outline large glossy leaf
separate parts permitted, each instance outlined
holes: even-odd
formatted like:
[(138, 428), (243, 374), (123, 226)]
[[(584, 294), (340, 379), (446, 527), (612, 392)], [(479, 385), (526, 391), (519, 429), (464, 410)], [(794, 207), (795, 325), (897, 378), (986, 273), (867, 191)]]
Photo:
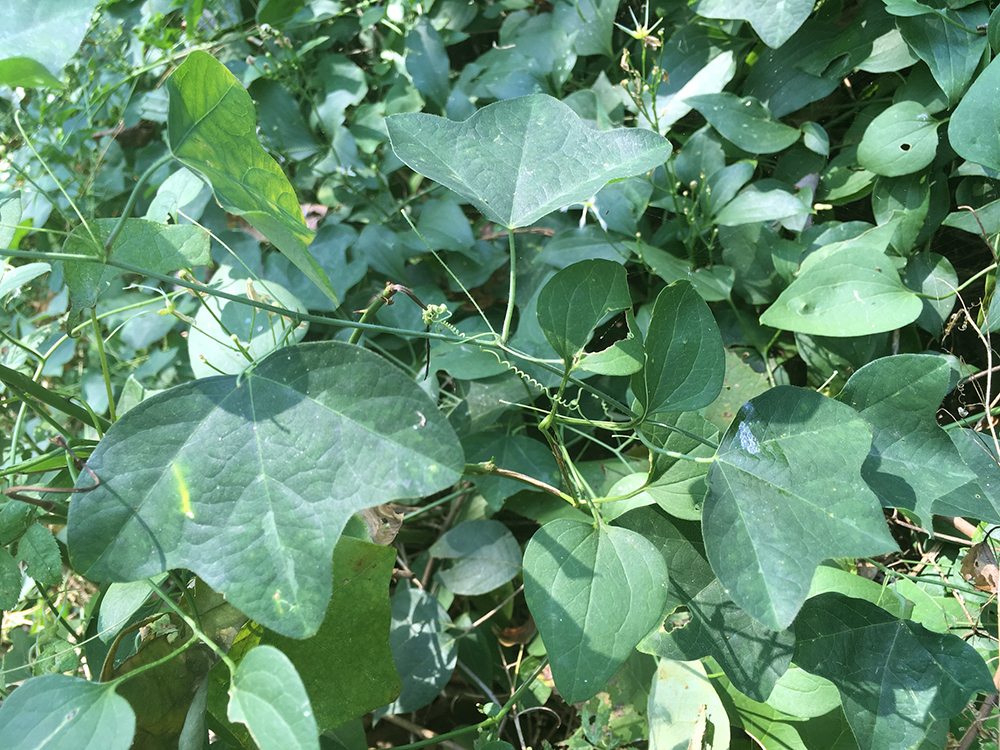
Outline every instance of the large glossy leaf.
[(461, 447), (443, 416), (409, 377), (371, 352), (341, 343), (326, 342), (279, 349), (241, 379), (230, 376), (203, 379), (160, 393), (132, 409), (110, 429), (88, 462), (102, 484), (72, 503), (68, 531), (71, 560), (80, 573), (97, 580), (137, 580), (177, 566), (192, 569), (256, 621), (288, 637), (306, 637), (318, 629), (331, 592), (330, 555), (343, 527), (352, 513), (393, 499), (428, 495), (457, 481), (464, 466)]
[(712, 402), (720, 393), (725, 373), (724, 351), (720, 332), (710, 309), (689, 282), (679, 281), (662, 289), (656, 299), (646, 336), (644, 368), (632, 377), (632, 389), (646, 414), (662, 411), (687, 411), (700, 408)]
[(936, 419), (937, 409), (950, 387), (953, 368), (946, 358), (934, 355), (907, 354), (877, 359), (853, 374), (838, 398), (858, 411), (870, 425), (873, 435), (872, 448), (862, 467), (862, 476), (885, 507), (903, 508), (914, 512), (927, 526), (932, 522), (932, 505), (940, 498), (977, 478), (965, 464), (958, 450)]
[(566, 701), (572, 703), (588, 699), (600, 691), (645, 634), (655, 627), (662, 615), (667, 596), (667, 567), (661, 554), (644, 536), (628, 529), (565, 519), (558, 519), (545, 525), (533, 536), (525, 550), (524, 569), (525, 598), (548, 652), (555, 684)]
[(744, 150), (756, 154), (772, 153), (783, 150), (797, 141), (800, 135), (800, 131), (782, 123), (774, 117), (770, 110), (753, 97), (742, 98), (727, 92), (686, 97), (685, 101), (705, 117), (712, 126), (725, 138)]
[[(949, 141), (956, 152), (965, 159), (996, 170), (1000, 169), (1000, 111), (994, 105), (1000, 98), (1000, 62), (995, 58), (976, 79), (956, 108), (948, 127)], [(969, 225), (975, 233), (979, 226), (973, 223)]]
[[(209, 237), (206, 231), (194, 225), (168, 225), (143, 219), (129, 219), (125, 224), (111, 251), (111, 257), (117, 261), (164, 274), (183, 268), (211, 264)], [(123, 272), (121, 269), (85, 261), (64, 261), (65, 281), (70, 293), (71, 306), (69, 326), (77, 324), (81, 310), (94, 307), (100, 297)], [(68, 253), (104, 259), (104, 246), (118, 221), (114, 219), (100, 219), (90, 223), (89, 229), (84, 226), (77, 227), (67, 238), (64, 249)]]
[(6, 59), (0, 59), (0, 84), (10, 87), (60, 86), (59, 76), (63, 68), (77, 51), (90, 25), (92, 14), (97, 4), (96, 0), (39, 0), (35, 2), (15, 2), (4, 5), (4, 23), (0, 27), (0, 54)]
[(583, 260), (559, 271), (547, 281), (538, 294), (536, 313), (540, 328), (553, 348), (565, 362), (571, 365), (591, 339), (598, 324), (610, 314), (632, 307), (625, 268), (619, 263), (606, 260)]
[(261, 645), (251, 650), (242, 660), (233, 676), (228, 713), (228, 720), (245, 724), (260, 750), (319, 750), (318, 731), (306, 690), (292, 662), (280, 651), (272, 647)]
[(698, 14), (707, 18), (740, 19), (747, 20), (764, 43), (773, 48), (781, 47), (802, 25), (809, 16), (813, 8), (813, 0), (788, 0), (777, 4), (770, 0), (701, 0), (694, 9)]
[(796, 640), (795, 662), (805, 669), (833, 681), (840, 691), (848, 720), (862, 750), (903, 750), (914, 746), (925, 736), (935, 719), (946, 719), (959, 713), (977, 692), (994, 692), (990, 673), (982, 659), (971, 646), (954, 635), (934, 633), (915, 623), (898, 619), (871, 603), (831, 592), (814, 597), (807, 602), (795, 624)]
[(126, 750), (132, 745), (135, 717), (128, 703), (114, 692), (113, 687), (59, 674), (51, 674), (30, 679), (10, 694), (0, 707), (0, 735), (7, 750), (36, 750), (44, 747), (86, 750)]
[(815, 568), (824, 558), (880, 554), (897, 548), (886, 525), (878, 499), (863, 481), (860, 471), (872, 443), (868, 424), (852, 409), (812, 391), (783, 385), (745, 403), (725, 435), (709, 474), (709, 490), (703, 513), (703, 531), (708, 559), (727, 593), (737, 604), (773, 631), (788, 627), (806, 597)]
[(424, 113), (395, 114), (385, 120), (394, 152), (406, 165), (471, 200), (486, 218), (509, 228), (529, 225), (557, 209), (589, 199), (609, 181), (645, 172), (662, 164), (670, 154), (670, 143), (650, 130), (620, 129), (603, 132), (589, 128), (568, 106), (551, 97), (541, 94), (500, 101), (481, 109), (465, 122), (456, 122)]
[(822, 336), (859, 336), (893, 330), (913, 322), (920, 316), (923, 308), (921, 299), (903, 285), (890, 259), (882, 253), (868, 248), (848, 245), (827, 253), (815, 252), (803, 261), (798, 276), (759, 319), (761, 324), (781, 329)]
[(733, 603), (712, 571), (707, 560), (699, 527), (694, 523), (675, 522), (649, 508), (639, 508), (616, 519), (614, 524), (640, 532), (660, 549), (671, 572), (668, 611), (682, 605), (688, 612), (669, 616), (663, 626), (648, 635), (639, 645), (640, 650), (660, 657), (688, 661), (712, 655), (740, 691), (756, 700), (765, 700), (791, 661), (794, 637), (790, 629), (775, 631), (765, 627)]
[(462, 595), (479, 595), (488, 593), (514, 578), (521, 570), (521, 552), (518, 543), (507, 527), (498, 521), (482, 519), (469, 521), (459, 524), (444, 534), (429, 550), (429, 555), (442, 560), (453, 560), (453, 564), (437, 573), (439, 580), (452, 592)]
[(310, 699), (318, 730), (322, 732), (345, 723), (393, 700), (399, 693), (400, 685), (389, 644), (391, 617), (389, 585), (396, 553), (394, 548), (370, 543), (344, 535), (338, 542), (333, 557), (333, 591), (324, 621), (315, 635), (305, 640), (293, 640), (266, 630), (260, 642), (280, 649), (291, 661), (301, 678)]
[(228, 69), (204, 51), (193, 51), (168, 79), (169, 111), (167, 134), (171, 153), (188, 168), (202, 174), (212, 186), (218, 201), (229, 213), (241, 215), (267, 238), (337, 305), (337, 298), (327, 275), (306, 249), (315, 234), (307, 227), (294, 191), (275, 161), (265, 152), (257, 137), (253, 103), (248, 93)]

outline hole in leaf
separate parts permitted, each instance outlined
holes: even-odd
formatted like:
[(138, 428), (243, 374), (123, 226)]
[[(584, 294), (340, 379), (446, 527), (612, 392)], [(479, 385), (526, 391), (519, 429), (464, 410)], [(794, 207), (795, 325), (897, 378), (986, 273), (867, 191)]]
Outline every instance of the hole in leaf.
[(900, 144), (900, 149), (905, 152), (909, 151), (912, 147), (911, 144), (905, 142)]

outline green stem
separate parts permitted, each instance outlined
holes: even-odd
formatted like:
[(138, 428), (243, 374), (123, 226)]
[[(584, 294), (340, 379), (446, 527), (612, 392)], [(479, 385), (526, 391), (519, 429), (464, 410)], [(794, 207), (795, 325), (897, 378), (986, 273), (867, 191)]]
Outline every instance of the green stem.
[(147, 579), (148, 584), (167, 606), (185, 622), (195, 635), (194, 637), (201, 640), (225, 662), (231, 674), (235, 674), (237, 666), (227, 653), (199, 628), (197, 621), (186, 613), (151, 579)]
[(168, 152), (155, 161), (138, 179), (131, 193), (119, 219), (108, 238), (104, 248), (105, 257), (109, 258), (115, 242), (123, 229), (126, 222), (130, 216), (140, 193), (145, 184), (154, 173), (173, 158), (173, 153)]
[(179, 647), (173, 650), (167, 655), (147, 664), (137, 667), (129, 672), (118, 677), (103, 684), (107, 686), (109, 690), (114, 690), (118, 685), (143, 673), (154, 669), (176, 657), (198, 642), (200, 640), (199, 635), (195, 634)]
[(516, 249), (513, 229), (509, 228), (508, 229), (510, 263), (509, 274), (509, 287), (507, 304), (501, 336), (500, 343), (504, 345), (508, 342), (511, 327), (514, 307), (516, 287)]
[[(386, 288), (375, 297), (363, 312), (360, 322), (364, 324), (370, 323), (375, 317), (378, 311), (389, 302), (394, 293), (391, 289), (391, 284), (387, 283)], [(362, 328), (356, 328), (352, 333), (349, 339), (349, 343), (353, 345), (358, 344), (362, 335)]]
[(428, 739), (405, 745), (395, 747), (390, 750), (412, 750), (436, 744), (477, 731), (483, 731), (498, 726), (503, 719), (512, 709), (520, 697), (538, 676), (547, 664), (548, 660), (546, 656), (539, 665), (510, 698), (495, 716), (489, 717), (480, 723), (448, 732)]
[(117, 421), (116, 411), (112, 386), (110, 380), (110, 374), (102, 335), (95, 308), (91, 308), (90, 313), (96, 339), (97, 347), (108, 399), (109, 416), (112, 423)]
[(876, 561), (870, 558), (862, 558), (867, 562), (879, 569), (885, 574), (908, 580), (915, 583), (928, 584), (938, 586), (970, 595), (980, 596), (984, 593), (969, 587), (964, 587), (945, 581), (940, 581), (933, 578), (920, 578), (901, 573), (891, 569)]

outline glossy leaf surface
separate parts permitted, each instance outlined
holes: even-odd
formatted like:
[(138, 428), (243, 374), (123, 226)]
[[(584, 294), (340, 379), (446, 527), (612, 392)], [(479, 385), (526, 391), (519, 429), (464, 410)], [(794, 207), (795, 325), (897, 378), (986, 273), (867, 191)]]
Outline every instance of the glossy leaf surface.
[(788, 0), (777, 5), (769, 0), (701, 0), (694, 9), (698, 14), (709, 18), (740, 19), (747, 20), (764, 43), (773, 48), (778, 48), (787, 41), (806, 20), (813, 8), (812, 0)]
[(96, 0), (40, 0), (36, 2), (13, 2), (4, 7), (4, 22), (0, 30), (0, 48), (5, 59), (0, 59), (0, 84), (10, 87), (59, 87), (62, 69), (77, 51), (90, 25), (92, 15), (97, 4)]
[(858, 161), (861, 166), (877, 174), (891, 177), (910, 174), (926, 167), (933, 161), (938, 145), (937, 123), (921, 104), (911, 101), (904, 101), (892, 106), (873, 120), (865, 132), (857, 152)]
[(870, 424), (873, 435), (872, 449), (862, 468), (862, 476), (885, 507), (903, 508), (912, 511), (926, 524), (931, 524), (933, 503), (977, 477), (967, 466), (948, 434), (937, 423), (936, 412), (950, 386), (952, 367), (948, 360), (941, 356), (909, 354), (880, 358), (863, 367), (852, 376), (837, 399), (855, 408)]
[(601, 132), (588, 128), (568, 106), (546, 95), (534, 95), (501, 101), (481, 109), (465, 122), (455, 122), (424, 113), (400, 114), (385, 120), (393, 150), (406, 165), (472, 201), (485, 218), (509, 228), (529, 225), (555, 210), (590, 198), (609, 181), (648, 171), (662, 164), (670, 154), (670, 143), (653, 132), (636, 129), (623, 129)]
[(59, 674), (50, 674), (31, 679), (12, 693), (0, 706), (0, 736), (9, 750), (33, 750), (44, 747), (70, 747), (82, 750), (127, 750), (132, 744), (135, 722), (135, 717), (128, 703), (109, 686)]
[(647, 414), (663, 411), (677, 412), (698, 409), (712, 402), (721, 390), (725, 372), (725, 362), (721, 336), (714, 317), (707, 305), (688, 282), (678, 281), (662, 290), (656, 298), (645, 342), (645, 362), (643, 370), (632, 376), (632, 389)]
[(812, 391), (787, 386), (774, 388), (744, 405), (724, 437), (709, 473), (709, 490), (703, 513), (703, 529), (707, 556), (726, 593), (743, 609), (772, 630), (787, 628), (805, 599), (816, 567), (825, 557), (864, 557), (897, 548), (886, 526), (878, 499), (863, 481), (860, 470), (872, 444), (868, 424), (852, 409)]
[(395, 498), (427, 495), (457, 481), (463, 467), (461, 447), (443, 416), (410, 378), (374, 354), (342, 343), (324, 342), (277, 350), (241, 379), (229, 376), (203, 379), (163, 392), (141, 403), (116, 423), (88, 461), (102, 481), (98, 489), (82, 494), (71, 510), (68, 535), (71, 558), (77, 569), (98, 580), (137, 580), (176, 566), (192, 569), (252, 618), (283, 635), (302, 638), (317, 631), (332, 590), (329, 557), (350, 514)]
[(337, 297), (326, 274), (306, 249), (315, 234), (307, 227), (294, 191), (280, 168), (261, 146), (256, 133), (257, 124), (252, 100), (244, 88), (228, 69), (206, 52), (194, 50), (166, 81), (170, 102), (167, 132), (171, 153), (188, 168), (202, 174), (212, 186), (218, 201), (229, 213), (241, 215), (270, 241), (332, 300), (337, 304)]
[(643, 536), (631, 530), (565, 519), (558, 519), (543, 526), (532, 538), (525, 550), (524, 561), (525, 598), (547, 649), (556, 686), (567, 702), (583, 701), (595, 695), (626, 659), (643, 636), (656, 625), (662, 615), (667, 596), (667, 568), (659, 551)]
[(873, 604), (836, 593), (826, 593), (808, 600), (795, 624), (796, 642), (795, 662), (807, 670), (827, 678), (840, 689), (847, 718), (862, 750), (901, 750), (912, 747), (924, 737), (935, 719), (949, 718), (960, 712), (977, 692), (992, 692), (994, 688), (989, 670), (973, 648), (955, 635), (934, 633), (915, 623), (898, 619)]
[(272, 647), (261, 645), (251, 650), (240, 662), (232, 681), (228, 713), (229, 721), (245, 723), (260, 750), (319, 750), (319, 744), (317, 728), (307, 693), (293, 664), (282, 652)]
[(729, 747), (730, 735), (729, 720), (724, 707), (712, 683), (707, 677), (703, 663), (696, 661), (685, 662), (660, 658), (650, 692), (647, 708), (650, 748), (688, 748), (697, 736), (712, 736), (711, 747), (715, 750), (725, 750)]
[(1000, 98), (1000, 63), (995, 58), (977, 78), (956, 108), (948, 129), (949, 141), (957, 153), (964, 158), (995, 170), (1000, 170), (1000, 140), (996, 137), (1000, 129), (1000, 111), (992, 104)]

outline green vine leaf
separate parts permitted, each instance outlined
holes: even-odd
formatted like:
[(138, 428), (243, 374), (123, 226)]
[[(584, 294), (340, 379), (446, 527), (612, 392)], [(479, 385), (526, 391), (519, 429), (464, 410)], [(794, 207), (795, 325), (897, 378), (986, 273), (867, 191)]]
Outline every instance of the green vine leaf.
[(385, 119), (391, 145), (397, 156), (413, 170), (440, 183), (471, 201), (484, 217), (509, 229), (530, 225), (555, 210), (591, 198), (608, 182), (648, 171), (664, 163), (672, 151), (669, 142), (654, 132), (631, 128), (601, 132), (589, 128), (569, 106), (549, 96), (540, 94), (499, 101), (479, 110), (465, 122), (457, 122), (424, 113), (395, 114)]
[(257, 137), (254, 105), (248, 93), (228, 69), (206, 52), (196, 50), (190, 54), (168, 79), (169, 107), (167, 134), (171, 154), (188, 168), (202, 174), (211, 185), (220, 204), (230, 213), (242, 216), (273, 244), (339, 307), (339, 301), (326, 273), (307, 249), (315, 234), (307, 227), (295, 193), (282, 171), (261, 145)]
[(868, 421), (873, 433), (872, 448), (862, 467), (862, 476), (885, 507), (903, 508), (914, 512), (924, 524), (931, 525), (933, 504), (958, 488), (977, 480), (947, 433), (937, 423), (936, 415), (938, 407), (950, 388), (953, 367), (946, 358), (935, 355), (906, 354), (876, 359), (853, 374), (837, 399), (855, 408)]
[[(445, 418), (410, 377), (370, 351), (338, 342), (320, 342), (276, 350), (243, 377), (223, 376), (194, 381), (153, 396), (126, 413), (108, 432), (87, 462), (102, 483), (73, 502), (68, 523), (68, 544), (75, 569), (95, 580), (138, 580), (177, 566), (191, 569), (253, 619), (286, 636), (301, 638), (317, 632), (331, 594), (330, 555), (344, 525), (353, 512), (395, 499), (428, 495), (457, 482), (464, 467), (462, 448)], [(85, 472), (79, 482), (89, 486)]]
[(59, 674), (51, 674), (30, 679), (6, 698), (0, 708), (0, 734), (7, 750), (34, 750), (45, 747), (63, 747), (67, 748), (100, 747), (109, 750), (128, 750), (132, 744), (135, 727), (135, 716), (127, 701), (116, 694), (110, 684), (92, 682)]
[(228, 711), (228, 720), (245, 724), (260, 750), (319, 750), (318, 731), (306, 690), (292, 662), (279, 650), (270, 646), (260, 645), (250, 651), (240, 662), (233, 676)]
[(689, 282), (678, 281), (660, 291), (654, 305), (646, 337), (644, 368), (632, 377), (631, 386), (645, 413), (690, 411), (709, 405), (720, 394), (725, 375), (725, 359), (721, 336), (711, 310)]
[(558, 271), (539, 291), (536, 307), (536, 314), (541, 330), (558, 355), (570, 366), (590, 341), (598, 324), (609, 315), (631, 307), (632, 301), (628, 286), (625, 268), (621, 264), (606, 260), (584, 260)]
[(902, 750), (916, 746), (937, 720), (947, 719), (961, 712), (977, 692), (995, 692), (991, 675), (983, 660), (970, 645), (954, 635), (935, 633), (916, 623), (898, 619), (874, 604), (831, 592), (809, 599), (795, 623), (796, 643), (794, 661), (808, 671), (831, 680), (840, 691), (848, 721), (862, 750)]
[[(995, 58), (976, 79), (956, 108), (948, 126), (949, 141), (956, 152), (964, 158), (994, 170), (1000, 170), (1000, 143), (996, 136), (1000, 129), (1000, 113), (993, 105), (1000, 96), (1000, 60)], [(978, 232), (978, 226), (966, 220), (973, 232)]]
[(877, 555), (897, 548), (884, 519), (878, 499), (861, 478), (861, 467), (871, 448), (871, 433), (866, 422), (852, 409), (812, 391), (790, 386), (778, 386), (744, 404), (724, 437), (708, 475), (709, 489), (703, 513), (703, 532), (708, 558), (728, 597), (771, 630), (781, 630), (790, 625), (806, 597), (815, 568), (825, 558)]
[(529, 541), (524, 553), (524, 576), (525, 598), (547, 649), (555, 685), (568, 703), (575, 703), (589, 699), (600, 691), (646, 633), (656, 626), (662, 615), (668, 592), (667, 567), (661, 554), (651, 542), (635, 531), (567, 519), (558, 519), (544, 525)]

